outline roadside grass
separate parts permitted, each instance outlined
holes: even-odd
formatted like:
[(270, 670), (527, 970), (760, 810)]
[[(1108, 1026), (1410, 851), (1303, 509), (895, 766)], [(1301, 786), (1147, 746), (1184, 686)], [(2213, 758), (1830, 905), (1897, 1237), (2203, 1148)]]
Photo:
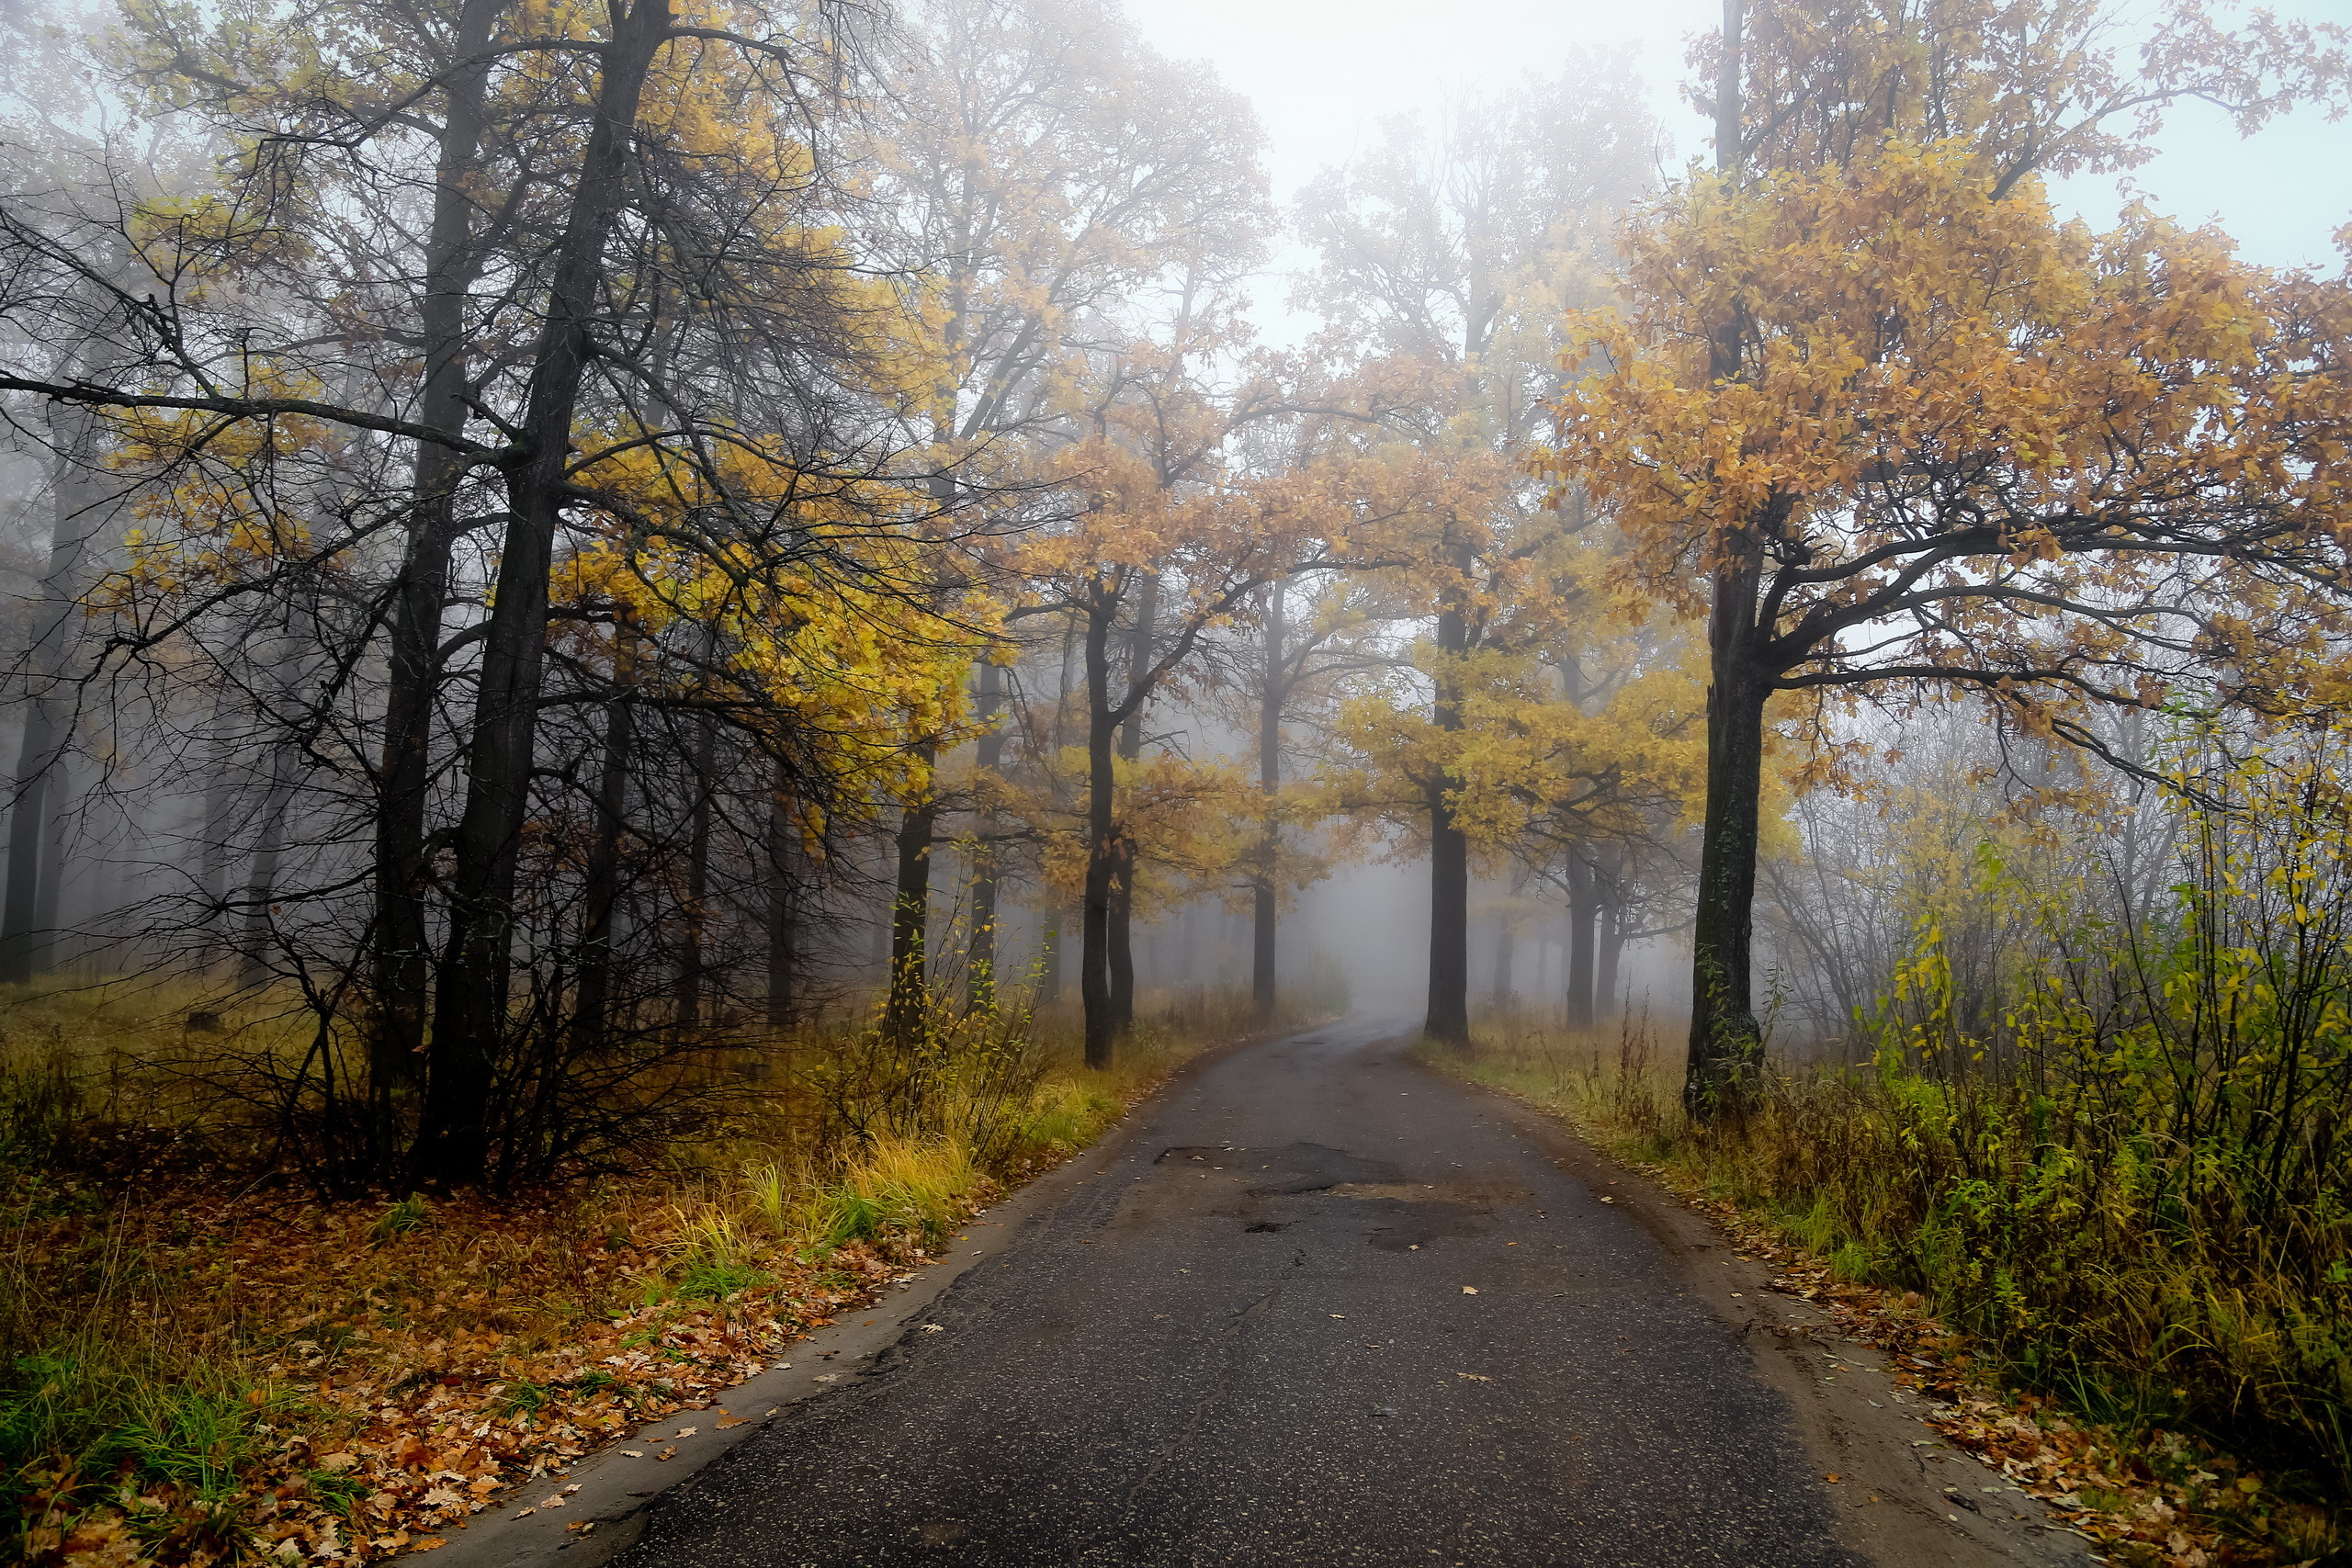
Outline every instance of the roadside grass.
[(1080, 1150), (1197, 1050), (1244, 1032), (1245, 1002), (1185, 997), (1139, 1025), (1111, 1072), (1085, 1069), (1066, 1020), (1021, 1030), (950, 1024), (916, 1052), (918, 1066), (888, 1061), (868, 1030), (812, 1031), (788, 1043), (792, 1071), (746, 1089), (708, 1137), (627, 1175), (606, 1175), (506, 1201), (395, 1192), (325, 1201), (257, 1159), (215, 1042), (239, 1029), (247, 1050), (268, 1021), (187, 1019), (188, 998), (157, 987), (0, 995), (0, 1556), (36, 1564), (356, 1562), (425, 1546), (489, 1506), (561, 1506), (551, 1481), (588, 1451), (654, 1418), (712, 1409), (704, 1431), (736, 1422), (724, 1395), (807, 1333), (908, 1279), (1010, 1187)]
[(2165, 1168), (2175, 1149), (2147, 1117), (2064, 1114), (2064, 1090), (2045, 1078), (2038, 1094), (1990, 1073), (1929, 1074), (1898, 1048), (1862, 1066), (1768, 1069), (1738, 1121), (1705, 1128), (1684, 1117), (1679, 1054), (1636, 1020), (1611, 1035), (1581, 1035), (1523, 1017), (1483, 1019), (1467, 1055), (1424, 1046), (1429, 1061), (1557, 1114), (1611, 1155), (1646, 1170), (1729, 1226), (1781, 1271), (1778, 1286), (1828, 1308), (1899, 1354), (1900, 1378), (1945, 1401), (1937, 1424), (2070, 1516), (2120, 1563), (2352, 1562), (2352, 1242), (2339, 1186), (2324, 1186), (2306, 1211), (2261, 1216), (2245, 1188), (2192, 1204)]

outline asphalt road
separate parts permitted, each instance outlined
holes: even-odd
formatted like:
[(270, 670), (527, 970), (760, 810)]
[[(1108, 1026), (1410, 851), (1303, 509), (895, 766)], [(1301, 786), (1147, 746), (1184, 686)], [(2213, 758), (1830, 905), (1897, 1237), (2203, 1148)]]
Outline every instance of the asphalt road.
[(1865, 1562), (1835, 1538), (1838, 1505), (1793, 1421), (1791, 1400), (1761, 1376), (1731, 1322), (1653, 1230), (1572, 1172), (1522, 1117), (1408, 1060), (1395, 1028), (1358, 1023), (1235, 1050), (1183, 1076), (1068, 1189), (951, 1287), (918, 1325), (837, 1390), (799, 1404), (655, 1506), (626, 1562), (638, 1568), (967, 1562), (999, 1564), (1841, 1564)]

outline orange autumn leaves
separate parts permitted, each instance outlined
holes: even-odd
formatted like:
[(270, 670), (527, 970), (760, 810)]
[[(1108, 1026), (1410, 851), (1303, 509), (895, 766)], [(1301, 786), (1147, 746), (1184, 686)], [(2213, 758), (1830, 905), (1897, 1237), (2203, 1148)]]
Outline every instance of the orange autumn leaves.
[[(2326, 668), (2342, 626), (2343, 457), (2352, 444), (2352, 297), (2342, 281), (2271, 273), (2237, 261), (2221, 234), (2181, 229), (2135, 209), (2112, 234), (2059, 221), (2032, 179), (1998, 195), (1985, 160), (1962, 141), (1921, 144), (1894, 137), (1840, 168), (1769, 174), (1744, 185), (1702, 175), (1628, 231), (1628, 310), (1573, 316), (1564, 363), (1577, 378), (1555, 403), (1554, 440), (1536, 461), (1555, 483), (1585, 486), (1612, 508), (1631, 547), (1622, 567), (1629, 584), (1688, 614), (1702, 611), (1706, 578), (1735, 553), (1759, 553), (1777, 584), (1762, 608), (1800, 684), (1966, 669), (2075, 686), (2152, 706), (2205, 673), (2261, 702), (2288, 703)], [(1724, 333), (1742, 344), (1735, 373), (1710, 377)]]

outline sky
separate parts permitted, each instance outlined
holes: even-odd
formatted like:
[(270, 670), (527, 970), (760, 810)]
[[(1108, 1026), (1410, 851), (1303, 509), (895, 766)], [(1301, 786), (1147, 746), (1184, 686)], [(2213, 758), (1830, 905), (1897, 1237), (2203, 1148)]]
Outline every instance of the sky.
[[(1720, 21), (1721, 0), (1127, 0), (1129, 13), (1156, 48), (1173, 58), (1205, 61), (1252, 101), (1270, 139), (1270, 163), (1277, 196), (1284, 200), (1319, 169), (1346, 159), (1386, 115), (1418, 112), (1428, 118), (1451, 94), (1504, 87), (1529, 72), (1550, 70), (1570, 48), (1629, 48), (1669, 141), (1666, 162), (1670, 170), (1702, 151), (1709, 129), (1679, 98), (1687, 39)], [(2219, 220), (2249, 259), (2270, 265), (2336, 265), (2333, 231), (2352, 220), (2352, 119), (2331, 125), (2317, 112), (2302, 112), (2243, 142), (2215, 110), (2177, 112), (2162, 137), (2160, 157), (2131, 176), (2157, 210), (2188, 220)], [(2074, 178), (2055, 194), (2095, 224), (2111, 220), (2120, 203), (2114, 175)], [(2272, 0), (2277, 14), (2352, 25), (2352, 0)], [(1261, 310), (1279, 313), (1283, 286), (1260, 289)]]

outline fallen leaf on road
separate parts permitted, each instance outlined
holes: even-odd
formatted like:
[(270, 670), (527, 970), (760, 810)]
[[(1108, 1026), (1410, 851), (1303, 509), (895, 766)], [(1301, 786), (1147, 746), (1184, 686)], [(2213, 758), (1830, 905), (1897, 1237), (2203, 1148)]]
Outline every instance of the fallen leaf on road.
[(927, 1324), (922, 1325), (922, 1332), (927, 1333), (936, 1333), (944, 1331), (944, 1325), (933, 1324)]
[(1470, 1381), (1486, 1382), (1493, 1381), (1490, 1376), (1456, 1371), (1455, 1377)]
[(1345, 1321), (1344, 1314), (1329, 1314), (1329, 1317), (1336, 1320)]
[(681, 1438), (689, 1438), (695, 1435), (698, 1429), (696, 1427), (682, 1427), (675, 1432), (675, 1437)]
[(722, 1409), (715, 1424), (718, 1429), (724, 1430), (749, 1424), (751, 1418), (735, 1416), (729, 1414)]
[(1471, 1295), (1475, 1295), (1479, 1293), (1477, 1288), (1464, 1285), (1462, 1289), (1462, 1293)]
[(654, 1457), (658, 1461), (665, 1461), (674, 1457), (676, 1450), (674, 1446), (665, 1450)]
[(1825, 1474), (1824, 1478), (1826, 1482), (1835, 1483), (1840, 1482), (1842, 1478), (1838, 1472), (1829, 1472)]
[(532, 1517), (537, 1512), (535, 1508), (524, 1508), (514, 1517), (518, 1519)]
[(638, 1450), (617, 1450), (626, 1457), (634, 1458), (639, 1458), (644, 1457), (644, 1451)]

